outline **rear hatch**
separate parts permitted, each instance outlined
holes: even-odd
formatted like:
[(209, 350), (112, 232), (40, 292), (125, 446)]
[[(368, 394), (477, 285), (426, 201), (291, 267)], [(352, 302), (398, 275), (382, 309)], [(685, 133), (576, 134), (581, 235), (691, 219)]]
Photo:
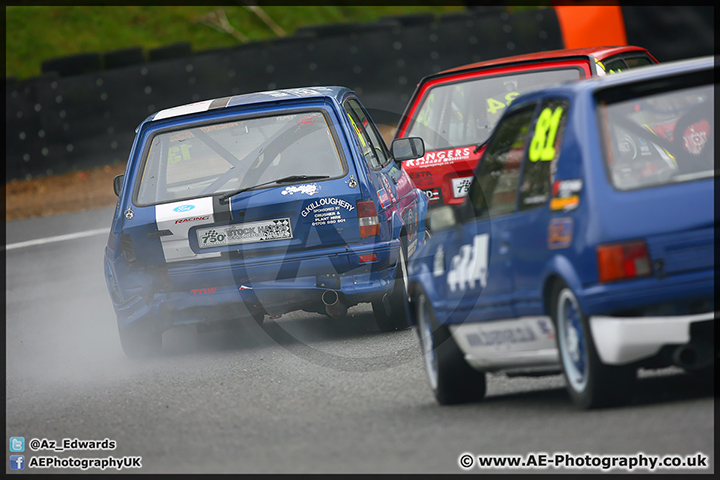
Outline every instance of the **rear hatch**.
[[(230, 271), (240, 265), (261, 265), (265, 256), (291, 263), (316, 251), (319, 256), (327, 257), (327, 247), (340, 247), (360, 241), (356, 201), (361, 199), (354, 164), (348, 160), (334, 129), (331, 110), (319, 106), (241, 118), (224, 119), (157, 132), (151, 139), (135, 196), (137, 219), (124, 222), (135, 249), (149, 253), (142, 258), (147, 264), (157, 260), (167, 264), (174, 289), (193, 289), (198, 286), (236, 283), (239, 277)], [(258, 279), (277, 279), (279, 273), (263, 269)], [(336, 268), (347, 270), (348, 259), (336, 260)]]

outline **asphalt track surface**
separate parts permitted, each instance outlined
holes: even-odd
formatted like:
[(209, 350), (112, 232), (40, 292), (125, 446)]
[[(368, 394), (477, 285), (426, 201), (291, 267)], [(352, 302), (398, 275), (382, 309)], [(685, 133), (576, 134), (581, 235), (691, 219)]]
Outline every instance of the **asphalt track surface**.
[[(493, 470), (459, 467), (460, 455), (516, 455), (527, 459), (529, 453), (626, 456), (707, 455), (707, 469), (658, 469), (663, 473), (714, 473), (714, 386), (671, 369), (641, 373), (638, 391), (628, 407), (585, 412), (574, 409), (565, 391), (563, 377), (511, 378), (489, 375), (488, 398), (481, 403), (450, 407), (438, 406), (428, 386), (415, 332), (378, 333), (368, 303), (350, 309), (349, 318), (342, 321), (300, 311), (269, 322), (264, 329), (250, 324), (236, 330), (198, 333), (192, 328), (177, 328), (164, 334), (162, 357), (150, 360), (130, 360), (120, 350), (114, 314), (103, 277), (102, 258), (113, 209), (7, 222), (6, 279), (6, 453), (11, 435), (26, 438), (25, 473), (75, 473), (81, 470), (28, 468), (32, 457), (85, 458), (140, 456), (142, 468), (122, 473), (555, 473), (555, 468)], [(30, 451), (31, 439), (107, 440), (117, 442), (114, 451)], [(564, 471), (599, 474), (600, 467)], [(104, 472), (93, 467), (85, 472)]]

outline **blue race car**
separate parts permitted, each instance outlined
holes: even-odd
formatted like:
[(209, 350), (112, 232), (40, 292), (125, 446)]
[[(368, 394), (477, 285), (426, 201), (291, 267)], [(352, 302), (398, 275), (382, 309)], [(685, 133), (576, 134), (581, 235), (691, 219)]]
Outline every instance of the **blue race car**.
[(274, 317), (300, 309), (342, 318), (350, 306), (370, 301), (380, 331), (387, 331), (409, 327), (406, 261), (424, 241), (427, 198), (400, 167), (400, 161), (423, 156), (425, 147), (419, 138), (394, 143), (390, 152), (363, 105), (352, 91), (343, 87), (312, 87), (247, 94), (205, 101), (163, 110), (147, 118), (137, 129), (125, 174), (115, 178), (114, 187), (118, 198), (104, 259), (107, 286), (116, 312), (122, 348), (131, 357), (160, 352), (162, 332), (176, 325), (193, 324), (205, 329), (239, 318), (253, 318), (261, 324), (266, 315)]
[(688, 370), (714, 371), (714, 175), (714, 91), (717, 73), (712, 57), (644, 67), (626, 73), (554, 86), (516, 98), (494, 131), (473, 178), (466, 201), (457, 207), (446, 206), (430, 212), (428, 219), (433, 235), (408, 264), (413, 322), (419, 336), (431, 387), (440, 404), (475, 401), (485, 397), (485, 372), (532, 375), (564, 372), (570, 397), (581, 409), (627, 403), (639, 367), (652, 368), (676, 365)]

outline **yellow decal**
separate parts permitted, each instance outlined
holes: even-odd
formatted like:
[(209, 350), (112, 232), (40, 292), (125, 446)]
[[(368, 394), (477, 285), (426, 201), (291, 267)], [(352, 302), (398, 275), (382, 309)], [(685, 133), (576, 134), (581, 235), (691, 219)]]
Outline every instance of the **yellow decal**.
[(577, 195), (573, 195), (573, 196), (561, 198), (551, 198), (550, 209), (553, 210), (569, 210), (575, 208), (579, 205), (579, 198)]
[(487, 113), (494, 114), (501, 110), (510, 105), (513, 100), (519, 95), (519, 92), (509, 92), (504, 96), (505, 104), (493, 98), (488, 98), (487, 101), (488, 106)]
[(362, 147), (366, 147), (367, 146), (365, 141), (362, 135), (360, 130), (355, 123), (352, 117), (348, 114), (348, 118), (349, 118), (355, 130), (356, 134), (357, 135), (362, 146)]
[(535, 132), (529, 148), (529, 160), (535, 162), (539, 160), (544, 161), (550, 161), (554, 159), (556, 154), (554, 146), (555, 140), (560, 119), (563, 111), (563, 107), (556, 107), (553, 112), (550, 107), (546, 107), (539, 116), (535, 128)]
[(171, 164), (177, 163), (183, 160), (189, 160), (190, 156), (189, 151), (192, 145), (183, 144), (185, 145), (170, 147), (168, 150), (168, 163)]

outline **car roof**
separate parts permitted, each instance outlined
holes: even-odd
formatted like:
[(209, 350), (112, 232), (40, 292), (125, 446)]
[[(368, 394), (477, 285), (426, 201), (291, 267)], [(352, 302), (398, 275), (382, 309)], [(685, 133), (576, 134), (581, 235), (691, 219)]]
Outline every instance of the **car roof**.
[(346, 94), (353, 92), (346, 87), (338, 86), (313, 86), (306, 87), (256, 92), (207, 100), (173, 107), (161, 110), (147, 117), (145, 122), (176, 117), (212, 110), (254, 104), (316, 98), (331, 98), (340, 103)]
[(715, 56), (705, 56), (688, 59), (673, 61), (660, 64), (638, 67), (614, 74), (586, 79), (581, 81), (571, 81), (543, 88), (537, 91), (529, 93), (515, 99), (513, 103), (521, 101), (523, 97), (535, 96), (536, 94), (557, 93), (561, 91), (568, 93), (577, 93), (626, 84), (630, 84), (649, 79), (667, 77), (715, 68)]
[(713, 69), (715, 65), (715, 58), (711, 56), (674, 61), (661, 64), (639, 67), (614, 74), (586, 79), (581, 81), (575, 80), (560, 83), (522, 94), (513, 100), (513, 105), (517, 106), (529, 101), (550, 96), (576, 97), (588, 94), (592, 95), (594, 91), (610, 87), (640, 82), (648, 80)]
[(569, 49), (562, 49), (552, 50), (500, 58), (469, 64), (442, 71), (431, 77), (435, 78), (446, 74), (485, 68), (495, 66), (524, 63), (541, 62), (545, 60), (555, 60), (576, 57), (595, 57), (602, 61), (604, 59), (610, 56), (622, 53), (635, 52), (639, 52), (648, 53), (645, 48), (636, 46), (605, 46), (601, 47), (589, 47)]

